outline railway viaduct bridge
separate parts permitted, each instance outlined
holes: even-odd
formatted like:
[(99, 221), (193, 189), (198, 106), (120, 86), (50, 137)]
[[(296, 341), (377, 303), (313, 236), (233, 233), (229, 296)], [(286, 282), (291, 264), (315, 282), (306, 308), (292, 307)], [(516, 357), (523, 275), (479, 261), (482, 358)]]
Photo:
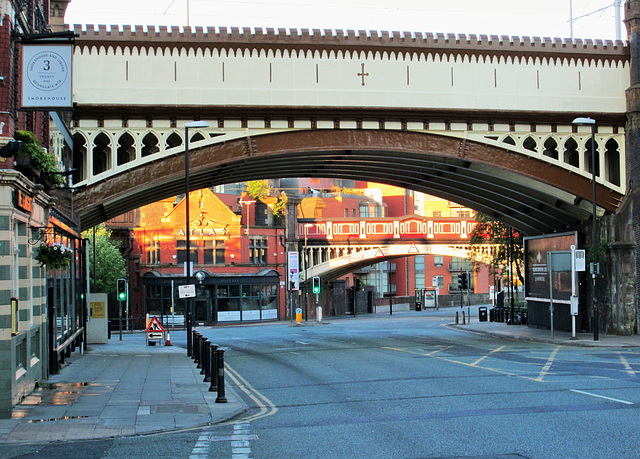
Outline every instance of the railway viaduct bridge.
[[(74, 108), (70, 121), (73, 149), (66, 147), (61, 133), (53, 133), (51, 149), (70, 159), (73, 169), (73, 208), (84, 229), (155, 200), (185, 192), (185, 137), (189, 135), (191, 189), (262, 178), (322, 177), (364, 179), (400, 186), (445, 198), (504, 221), (528, 236), (576, 229), (581, 231), (581, 245), (590, 243), (587, 229), (593, 217), (600, 219), (600, 236), (609, 243), (608, 267), (601, 310), (603, 329), (636, 334), (638, 321), (637, 293), (638, 233), (635, 191), (638, 174), (638, 69), (636, 40), (640, 23), (640, 1), (628, 1), (625, 7), (630, 42), (623, 42), (487, 36), (439, 35), (403, 32), (215, 28), (76, 27), (73, 86)], [(595, 175), (591, 169), (591, 129), (571, 123), (578, 116), (595, 118)], [(205, 120), (210, 127), (186, 130), (185, 123)], [(592, 190), (592, 175), (596, 176), (596, 194)], [(598, 215), (591, 215), (594, 199)]]

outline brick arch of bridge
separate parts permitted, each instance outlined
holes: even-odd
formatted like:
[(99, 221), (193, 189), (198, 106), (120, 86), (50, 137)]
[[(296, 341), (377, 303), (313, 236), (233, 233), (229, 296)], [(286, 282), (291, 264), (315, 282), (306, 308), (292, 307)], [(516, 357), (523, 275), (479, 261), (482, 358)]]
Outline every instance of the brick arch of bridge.
[[(228, 183), (268, 178), (318, 177), (365, 180), (389, 184), (426, 193), (456, 202), (501, 220), (527, 235), (551, 232), (575, 227), (590, 217), (592, 186), (589, 179), (552, 164), (497, 146), (470, 140), (430, 133), (382, 130), (311, 130), (273, 133), (206, 146), (190, 151), (190, 182), (192, 190)], [(82, 229), (86, 229), (128, 211), (163, 198), (185, 193), (185, 173), (184, 152), (133, 168), (77, 190), (74, 200), (75, 211), (81, 218)], [(601, 212), (615, 212), (622, 196), (598, 183), (596, 201)]]

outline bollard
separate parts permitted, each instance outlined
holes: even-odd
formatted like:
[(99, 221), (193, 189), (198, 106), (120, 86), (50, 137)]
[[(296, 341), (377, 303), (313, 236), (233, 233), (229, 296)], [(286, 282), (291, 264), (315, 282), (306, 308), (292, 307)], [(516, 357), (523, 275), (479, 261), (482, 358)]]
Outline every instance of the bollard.
[(199, 362), (199, 355), (198, 350), (199, 352), (199, 347), (197, 344), (200, 337), (200, 333), (194, 332), (192, 344), (193, 350), (194, 364), (195, 362), (197, 366)]
[(211, 382), (211, 343), (207, 341), (205, 348), (205, 354), (204, 352), (205, 357), (203, 366), (205, 370), (204, 376), (205, 375), (203, 382)]
[(200, 373), (201, 375), (205, 375), (205, 380), (206, 378), (206, 374), (207, 370), (206, 370), (208, 362), (207, 361), (207, 353), (208, 347), (209, 341), (208, 343), (208, 338), (204, 337), (203, 336), (202, 345), (202, 368)]
[(195, 363), (197, 364), (198, 359), (197, 352), (197, 348), (196, 344), (198, 335), (198, 333), (194, 331), (192, 333), (192, 357)]
[(218, 382), (217, 373), (217, 353), (218, 345), (212, 344), (210, 348), (211, 352), (210, 372), (211, 376), (211, 383), (208, 391), (217, 391), (217, 380)]
[(198, 359), (197, 363), (196, 368), (201, 369), (202, 367), (202, 353), (203, 355), (202, 348), (202, 344), (204, 337), (200, 334), (199, 333), (196, 347), (198, 355)]
[(194, 344), (196, 334), (195, 330), (192, 330), (191, 333), (191, 343), (192, 343), (190, 352), (191, 353), (187, 355), (190, 356), (195, 362), (195, 352), (193, 348), (193, 342)]
[(464, 325), (466, 323), (465, 320), (465, 311), (462, 311), (462, 324)]
[(224, 366), (224, 349), (218, 349), (217, 352), (218, 379), (218, 394), (215, 403), (227, 403), (227, 400), (225, 396)]
[(458, 325), (459, 323), (459, 315), (458, 311), (456, 311), (455, 318), (455, 324)]

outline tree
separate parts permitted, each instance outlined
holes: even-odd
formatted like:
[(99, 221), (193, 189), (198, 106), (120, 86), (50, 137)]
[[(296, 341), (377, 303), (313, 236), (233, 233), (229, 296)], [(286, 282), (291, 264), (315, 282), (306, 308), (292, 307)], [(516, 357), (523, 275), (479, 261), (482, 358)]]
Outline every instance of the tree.
[(492, 269), (495, 274), (501, 272), (504, 268), (509, 266), (509, 254), (511, 249), (511, 257), (514, 268), (520, 282), (524, 283), (523, 268), (523, 242), (521, 234), (507, 225), (482, 214), (477, 214), (476, 219), (478, 223), (470, 235), (469, 248), (469, 255), (474, 259), (486, 254), (486, 249), (487, 245), (492, 246), (491, 259), (491, 264)]
[[(96, 254), (95, 269), (95, 292), (108, 293), (115, 293), (116, 291), (118, 278), (127, 278), (127, 274), (126, 263), (120, 251), (119, 244), (111, 239), (111, 231), (103, 225), (98, 225), (95, 229), (95, 250)], [(83, 237), (89, 240), (88, 244), (90, 271), (90, 275), (93, 275), (94, 269), (93, 230), (88, 230), (83, 233)]]
[(286, 202), (286, 194), (280, 198), (272, 198), (271, 203), (269, 199), (272, 188), (269, 184), (268, 180), (264, 180), (256, 180), (247, 182), (246, 187), (246, 192), (256, 200), (267, 204), (272, 211), (274, 217), (281, 217), (284, 213)]
[(267, 179), (263, 180), (256, 180), (247, 182), (247, 187), (246, 191), (249, 195), (255, 199), (260, 199), (269, 195), (271, 188)]

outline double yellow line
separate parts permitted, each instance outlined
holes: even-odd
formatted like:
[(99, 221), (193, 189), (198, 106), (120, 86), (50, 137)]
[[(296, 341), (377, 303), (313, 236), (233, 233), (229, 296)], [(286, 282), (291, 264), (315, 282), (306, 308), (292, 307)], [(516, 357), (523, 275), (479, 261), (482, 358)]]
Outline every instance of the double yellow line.
[(239, 422), (246, 422), (274, 415), (278, 410), (275, 404), (257, 390), (236, 371), (229, 365), (225, 363), (226, 374), (227, 374), (231, 381), (255, 403), (259, 409), (259, 412), (255, 414), (239, 420), (232, 422), (232, 424)]

